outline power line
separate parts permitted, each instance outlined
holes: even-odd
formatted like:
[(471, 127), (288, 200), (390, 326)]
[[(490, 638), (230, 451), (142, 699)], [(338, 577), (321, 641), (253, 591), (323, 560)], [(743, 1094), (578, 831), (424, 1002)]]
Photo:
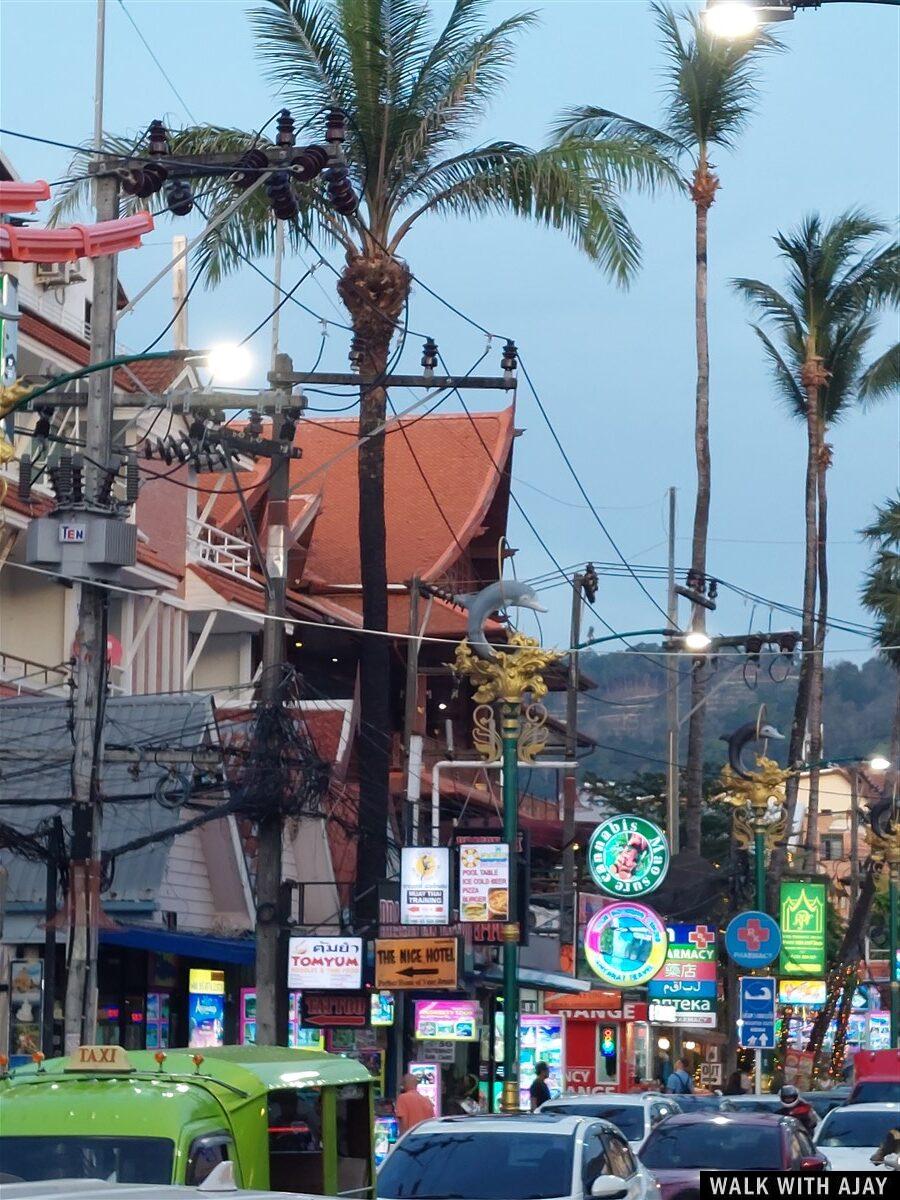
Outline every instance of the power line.
[(150, 45), (133, 17), (126, 7), (124, 0), (118, 0), (119, 5), (123, 12), (158, 69), (189, 117), (195, 125), (201, 124), (191, 110)]

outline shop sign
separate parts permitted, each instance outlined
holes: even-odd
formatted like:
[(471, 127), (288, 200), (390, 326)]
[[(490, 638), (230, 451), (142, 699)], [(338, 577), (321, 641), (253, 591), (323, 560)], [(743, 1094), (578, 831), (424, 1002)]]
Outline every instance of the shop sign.
[(584, 945), (588, 965), (600, 979), (616, 987), (635, 987), (644, 985), (658, 973), (665, 961), (668, 943), (666, 928), (659, 915), (645, 905), (629, 903), (619, 903), (610, 905), (593, 916), (586, 927)]
[(366, 991), (354, 992), (320, 993), (303, 991), (301, 998), (301, 1022), (303, 1026), (319, 1028), (348, 1027), (363, 1028), (368, 1024), (370, 1013), (370, 993)]
[(814, 1059), (814, 1052), (787, 1048), (785, 1053), (784, 1072), (784, 1083), (792, 1085), (803, 1091), (808, 1090), (812, 1087), (812, 1074)]
[(415, 1038), (420, 1039), (436, 1039), (444, 1041), (476, 1041), (479, 1037), (479, 1028), (482, 1020), (481, 1005), (475, 1000), (424, 1000), (415, 1002)]
[(588, 1067), (566, 1068), (565, 1075), (565, 1095), (588, 1095), (610, 1093), (617, 1092), (618, 1084), (614, 1081), (607, 1083), (597, 1083), (595, 1069)]
[(287, 988), (291, 989), (354, 990), (361, 988), (362, 980), (363, 948), (362, 939), (354, 937), (343, 938), (298, 936), (289, 939)]
[(709, 1014), (715, 1015), (717, 992), (716, 953), (716, 927), (703, 924), (676, 923), (667, 927), (669, 943), (666, 961), (661, 971), (648, 985), (649, 999), (662, 1007), (674, 1002), (703, 1000), (711, 1002), (699, 1010), (692, 1004), (676, 1004), (669, 1023), (686, 1027), (705, 1027), (709, 1025)]
[(447, 1065), (455, 1064), (456, 1050), (456, 1043), (452, 1041), (442, 1041), (424, 1040), (420, 1048), (422, 1053), (431, 1062)]
[(464, 923), (485, 922), (506, 922), (510, 920), (509, 909), (509, 845), (504, 842), (491, 843), (459, 843), (460, 919)]
[(781, 932), (776, 922), (766, 913), (751, 910), (742, 913), (733, 918), (726, 929), (725, 941), (727, 953), (738, 966), (750, 969), (767, 966), (777, 958), (781, 950), (782, 943)]
[(409, 990), (456, 989), (458, 985), (459, 963), (459, 944), (456, 938), (410, 938), (406, 939), (379, 939), (375, 941), (375, 986), (380, 989), (395, 990)]
[(30, 1056), (40, 1050), (40, 1033), (43, 991), (43, 962), (39, 959), (14, 959), (10, 965), (9, 988), (9, 1056), (16, 1056)]
[(825, 974), (826, 888), (824, 882), (798, 881), (782, 881), (780, 893), (780, 919), (782, 946), (779, 971), (782, 975), (808, 978)]
[(395, 1017), (395, 1000), (392, 992), (382, 991), (371, 992), (371, 1025), (376, 1028), (393, 1026)]
[(700, 1064), (700, 1082), (702, 1086), (707, 1088), (721, 1086), (723, 1081), (723, 1069), (721, 1063), (715, 1063), (705, 1062)]
[(450, 849), (445, 847), (424, 848), (414, 847), (404, 847), (401, 852), (401, 885), (400, 889), (401, 923), (406, 925), (446, 924), (449, 920), (450, 892)]
[(215, 995), (225, 995), (225, 978), (224, 971), (192, 968), (189, 972), (189, 985), (188, 989), (190, 994)]
[(649, 1019), (652, 1024), (678, 1026), (693, 1028), (715, 1028), (717, 1023), (716, 998), (689, 998), (683, 997), (650, 1002), (649, 1008)]
[(440, 1064), (433, 1062), (409, 1062), (408, 1067), (409, 1073), (413, 1075), (419, 1080), (418, 1091), (430, 1100), (436, 1117), (441, 1116), (441, 1101), (442, 1097)]
[(643, 818), (630, 815), (623, 815), (610, 818), (598, 825), (592, 834), (588, 845), (587, 859), (590, 875), (602, 892), (619, 897), (635, 897), (649, 894), (658, 887), (665, 877), (669, 867), (669, 848), (664, 834), (656, 824)]
[(780, 1004), (791, 1006), (823, 1007), (826, 1002), (827, 986), (824, 979), (819, 980), (780, 980), (778, 990), (778, 999)]

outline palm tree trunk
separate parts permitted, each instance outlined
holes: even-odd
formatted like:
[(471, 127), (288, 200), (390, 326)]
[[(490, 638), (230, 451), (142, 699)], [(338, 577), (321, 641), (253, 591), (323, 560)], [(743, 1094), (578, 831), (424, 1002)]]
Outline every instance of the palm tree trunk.
[[(810, 713), (814, 680), (815, 616), (818, 564), (817, 500), (818, 478), (818, 391), (815, 379), (807, 384), (807, 363), (803, 378), (807, 399), (807, 462), (805, 486), (805, 558), (801, 631), (802, 656), (787, 755), (788, 766), (797, 767), (803, 760), (805, 736)], [(771, 911), (776, 911), (780, 883), (786, 863), (788, 847), (794, 826), (800, 777), (795, 774), (788, 779), (786, 786), (787, 835), (784, 843), (776, 847), (770, 859), (768, 904)]]
[(892, 726), (890, 746), (890, 759), (893, 771), (897, 771), (900, 760), (900, 670), (897, 673), (897, 698)]
[(827, 486), (828, 452), (824, 442), (824, 425), (821, 418), (818, 422), (817, 475), (817, 497), (818, 517), (817, 540), (818, 612), (812, 671), (809, 720), (810, 728), (810, 770), (809, 803), (807, 818), (807, 834), (806, 871), (814, 871), (818, 857), (819, 829), (819, 786), (820, 774), (818, 764), (823, 751), (824, 648), (827, 631), (828, 601), (827, 534)]
[[(705, 587), (707, 547), (711, 490), (711, 468), (709, 435), (708, 250), (708, 215), (719, 182), (709, 169), (705, 151), (701, 150), (691, 189), (695, 207), (695, 238), (696, 260), (695, 293), (695, 331), (697, 370), (695, 409), (695, 450), (697, 485), (692, 541), (692, 586), (701, 590)], [(685, 778), (686, 800), (686, 833), (685, 850), (700, 854), (703, 788), (706, 674), (705, 660), (694, 663), (691, 682), (691, 705)], [(705, 609), (696, 605), (691, 626), (701, 630), (705, 628)]]
[[(389, 780), (392, 734), (390, 699), (390, 640), (385, 637), (364, 634), (360, 640), (359, 673), (360, 717), (358, 743), (359, 799), (358, 821), (366, 852), (359, 854), (356, 886), (355, 925), (358, 931), (374, 928), (377, 920), (378, 886), (387, 876), (387, 835), (390, 799)], [(360, 388), (359, 436), (368, 438), (358, 450), (359, 538), (363, 628), (367, 630), (388, 631), (388, 583), (386, 559), (385, 486), (385, 436), (379, 430), (386, 418), (387, 392), (382, 386)], [(396, 321), (409, 294), (410, 275), (404, 264), (382, 254), (350, 256), (337, 288), (350, 315), (359, 357), (359, 373), (365, 378), (380, 378), (385, 372)]]

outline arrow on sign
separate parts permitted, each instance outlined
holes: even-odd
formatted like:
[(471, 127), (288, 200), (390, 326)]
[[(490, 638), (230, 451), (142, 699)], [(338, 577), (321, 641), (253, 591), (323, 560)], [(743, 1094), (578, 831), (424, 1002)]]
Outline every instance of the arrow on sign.
[(398, 975), (411, 978), (417, 976), (435, 976), (440, 974), (439, 968), (427, 968), (407, 967), (397, 971)]

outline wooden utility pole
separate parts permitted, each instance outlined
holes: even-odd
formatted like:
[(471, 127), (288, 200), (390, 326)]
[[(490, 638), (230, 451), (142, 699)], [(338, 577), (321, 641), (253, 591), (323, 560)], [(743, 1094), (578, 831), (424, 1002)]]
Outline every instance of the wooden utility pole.
[[(102, 715), (106, 686), (106, 617), (109, 592), (91, 582), (81, 583), (75, 664), (72, 838), (69, 894), (71, 933), (65, 1009), (65, 1051), (70, 1054), (80, 1043), (93, 1041), (96, 1024), (96, 976), (99, 891), (100, 821), (99, 766), (103, 756), (103, 726)], [(98, 371), (90, 377), (85, 428), (85, 495), (95, 496), (102, 474), (97, 464), (106, 465), (110, 460), (113, 405), (113, 371)], [(90, 363), (104, 362), (114, 356), (117, 279), (117, 256), (107, 255), (93, 260)], [(112, 220), (119, 216), (119, 181), (113, 174), (95, 178), (97, 222)]]

